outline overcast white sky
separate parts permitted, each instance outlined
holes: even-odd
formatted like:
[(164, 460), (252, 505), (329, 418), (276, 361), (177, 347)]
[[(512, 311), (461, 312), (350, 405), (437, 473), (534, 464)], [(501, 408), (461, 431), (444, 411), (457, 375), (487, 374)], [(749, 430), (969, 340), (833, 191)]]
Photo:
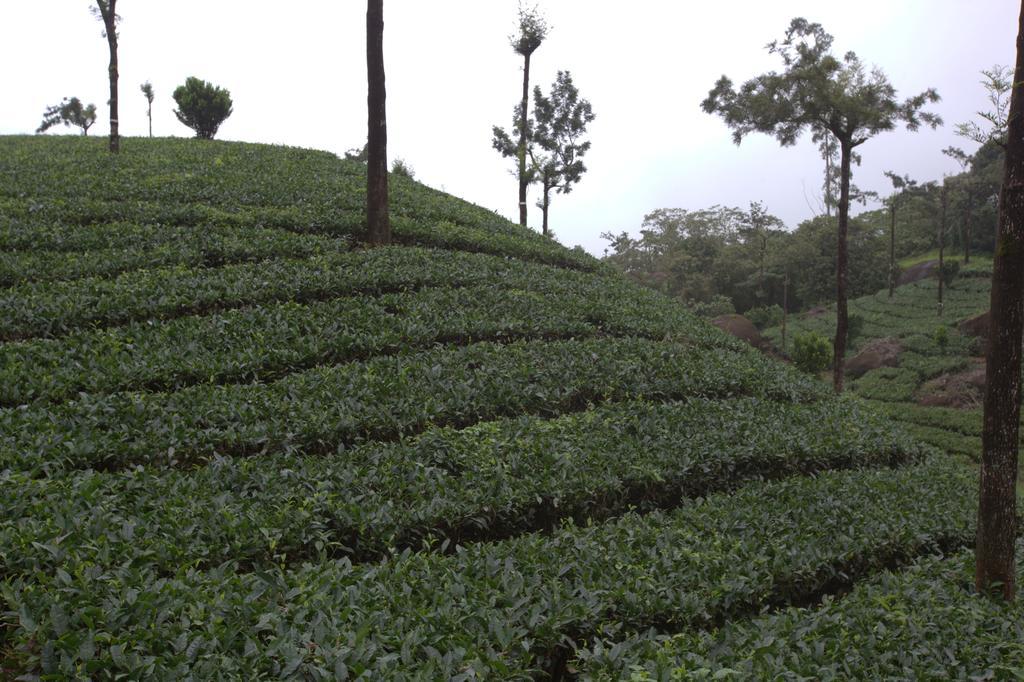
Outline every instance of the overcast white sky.
[[(736, 147), (721, 119), (704, 114), (698, 104), (723, 72), (738, 82), (780, 65), (763, 47), (781, 35), (794, 15), (820, 22), (836, 38), (835, 51), (855, 50), (865, 62), (883, 67), (902, 97), (935, 86), (944, 100), (933, 107), (947, 123), (940, 131), (885, 133), (865, 144), (855, 180), (861, 188), (889, 191), (882, 172), (889, 169), (926, 181), (957, 169), (939, 150), (951, 144), (967, 146), (953, 135), (952, 124), (966, 120), (985, 105), (979, 70), (998, 64), (1012, 65), (1018, 4), (1013, 0), (734, 0), (704, 1), (634, 0), (628, 3), (587, 0), (542, 0), (538, 3), (553, 29), (534, 57), (530, 80), (547, 90), (559, 69), (568, 70), (595, 111), (587, 173), (571, 195), (554, 197), (551, 224), (561, 242), (600, 254), (605, 246), (601, 232), (637, 231), (645, 213), (660, 207), (702, 208), (715, 204), (744, 206), (757, 199), (792, 226), (811, 215), (823, 168), (811, 141), (784, 150), (766, 136), (752, 136)], [(354, 0), (120, 0), (121, 134), (146, 134), (146, 105), (138, 85), (149, 79), (155, 87), (154, 134), (186, 136), (191, 132), (175, 120), (170, 92), (192, 74), (231, 90), (235, 114), (222, 125), (218, 138), (303, 146), (341, 153), (365, 140), (365, 2)], [(385, 53), (388, 95), (389, 156), (405, 158), (421, 181), (516, 218), (516, 184), (508, 162), (491, 149), (491, 125), (508, 126), (521, 86), (521, 60), (507, 44), (516, 22), (517, 0), (386, 0), (385, 5)], [(107, 134), (107, 47), (86, 0), (5, 1), (0, 40), (0, 134), (33, 133), (45, 107), (71, 95), (96, 104), (102, 113), (93, 134)], [(530, 225), (541, 222), (532, 187)]]

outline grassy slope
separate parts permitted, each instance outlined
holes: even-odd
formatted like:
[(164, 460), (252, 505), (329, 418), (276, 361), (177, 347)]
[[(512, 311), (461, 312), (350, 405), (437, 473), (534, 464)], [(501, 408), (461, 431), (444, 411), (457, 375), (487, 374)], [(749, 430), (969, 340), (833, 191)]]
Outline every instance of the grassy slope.
[[(981, 406), (965, 409), (923, 406), (918, 404), (923, 384), (941, 375), (967, 369), (978, 352), (976, 340), (959, 334), (957, 323), (986, 310), (989, 303), (991, 259), (973, 259), (970, 267), (944, 291), (943, 317), (938, 316), (936, 280), (929, 279), (897, 288), (891, 300), (886, 290), (850, 302), (850, 313), (864, 319), (863, 332), (850, 344), (849, 357), (873, 340), (886, 337), (899, 339), (905, 347), (898, 367), (876, 369), (849, 383), (853, 392), (870, 401), (887, 414), (903, 423), (915, 436), (940, 448), (976, 460), (980, 452)], [(789, 338), (800, 332), (811, 330), (829, 338), (834, 332), (835, 314), (831, 311), (816, 318), (793, 316), (790, 323)], [(772, 327), (765, 335), (777, 345), (781, 343), (781, 329)], [(944, 327), (948, 340), (944, 346), (936, 341), (936, 329)]]
[(206, 678), (527, 678), (564, 669), (568, 648), (599, 636), (705, 628), (770, 607), (803, 602), (877, 571), (969, 542), (973, 519), (971, 474), (931, 455), (876, 412), (764, 358), (652, 293), (626, 282), (580, 251), (569, 251), (484, 210), (401, 178), (392, 179), (397, 246), (369, 251), (351, 247), (362, 222), (363, 168), (325, 153), (236, 143), (127, 139), (120, 157), (109, 157), (101, 139), (0, 137), (0, 478), (0, 676)]

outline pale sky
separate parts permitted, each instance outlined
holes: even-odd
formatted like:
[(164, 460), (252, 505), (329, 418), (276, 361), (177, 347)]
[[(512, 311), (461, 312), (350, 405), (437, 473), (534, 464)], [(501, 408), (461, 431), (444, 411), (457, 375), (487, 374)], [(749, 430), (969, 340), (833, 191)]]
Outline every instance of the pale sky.
[[(823, 165), (809, 139), (784, 150), (767, 136), (751, 136), (736, 148), (722, 120), (703, 113), (698, 106), (722, 73), (739, 82), (781, 65), (763, 46), (782, 35), (792, 16), (819, 22), (834, 36), (837, 55), (849, 50), (886, 71), (901, 98), (935, 86), (943, 100), (932, 108), (946, 121), (938, 131), (884, 133), (862, 146), (863, 165), (853, 171), (859, 187), (889, 193), (886, 169), (927, 181), (958, 169), (940, 150), (951, 144), (974, 149), (953, 134), (953, 127), (986, 107), (979, 71), (995, 64), (1013, 65), (1018, 4), (1013, 0), (783, 0), (655, 1), (541, 0), (537, 3), (553, 28), (533, 58), (530, 81), (547, 91), (558, 69), (570, 71), (579, 90), (594, 106), (588, 171), (571, 194), (553, 198), (551, 224), (561, 242), (599, 255), (605, 247), (601, 232), (638, 231), (644, 214), (661, 207), (698, 209), (717, 204), (742, 206), (758, 199), (791, 227), (814, 214)], [(220, 127), (219, 139), (292, 145), (341, 152), (362, 145), (366, 132), (365, 2), (352, 0), (120, 0), (120, 114), (122, 135), (146, 135), (146, 104), (138, 85), (149, 79), (155, 88), (154, 135), (190, 136), (173, 115), (172, 89), (193, 75), (231, 90), (235, 113)], [(521, 60), (507, 44), (516, 22), (517, 0), (386, 0), (385, 5), (385, 59), (387, 75), (389, 154), (411, 164), (418, 180), (517, 219), (516, 186), (510, 163), (491, 148), (491, 125), (509, 126), (521, 86)], [(0, 33), (0, 134), (33, 133), (46, 106), (72, 95), (96, 104), (101, 113), (92, 134), (107, 135), (107, 46), (87, 0), (6, 1)], [(530, 188), (530, 224), (540, 227), (536, 188)]]

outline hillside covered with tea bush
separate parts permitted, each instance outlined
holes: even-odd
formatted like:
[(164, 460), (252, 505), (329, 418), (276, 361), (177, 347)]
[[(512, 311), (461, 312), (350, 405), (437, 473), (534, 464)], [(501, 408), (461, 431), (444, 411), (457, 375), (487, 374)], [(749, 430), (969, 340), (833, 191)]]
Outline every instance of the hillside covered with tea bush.
[[(577, 677), (762, 675), (792, 668), (813, 679), (866, 669), (879, 678), (943, 669), (950, 648), (922, 624), (956, 621), (964, 676), (1020, 672), (1021, 613), (974, 598), (963, 588), (962, 553), (974, 538), (975, 475), (956, 460), (912, 438), (875, 408), (762, 355), (593, 259), (505, 221), (493, 213), (397, 176), (391, 179), (395, 245), (367, 250), (356, 241), (364, 220), (365, 167), (322, 152), (238, 143), (124, 138), (120, 156), (107, 155), (104, 140), (66, 137), (0, 137), (0, 650), (0, 677), (31, 679), (561, 679)], [(842, 659), (853, 643), (876, 637), (879, 598), (903, 629), (892, 645), (907, 654), (874, 655), (861, 669)], [(797, 633), (816, 632), (808, 650)]]

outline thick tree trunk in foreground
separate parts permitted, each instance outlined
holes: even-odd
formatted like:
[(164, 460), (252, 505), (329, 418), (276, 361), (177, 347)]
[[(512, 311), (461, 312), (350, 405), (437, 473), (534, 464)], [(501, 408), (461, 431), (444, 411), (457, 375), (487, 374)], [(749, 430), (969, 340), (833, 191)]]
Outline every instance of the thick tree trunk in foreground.
[(889, 299), (893, 298), (897, 278), (895, 256), (895, 240), (896, 218), (896, 198), (894, 195), (890, 209), (890, 246)]
[(524, 56), (524, 73), (521, 106), (522, 116), (520, 120), (520, 135), (518, 151), (518, 159), (519, 163), (518, 174), (519, 185), (518, 190), (519, 214), (519, 222), (522, 227), (527, 227), (527, 190), (526, 161), (529, 91), (528, 92), (531, 54), (527, 52)]
[(834, 342), (834, 361), (833, 382), (835, 394), (843, 393), (844, 385), (844, 365), (848, 327), (847, 293), (848, 275), (848, 254), (847, 241), (852, 145), (849, 140), (840, 140), (841, 151), (840, 190), (838, 213), (836, 268), (836, 313), (837, 318)]
[(109, 149), (111, 153), (119, 153), (118, 86), (119, 71), (118, 70), (117, 43), (115, 0), (109, 0), (105, 3), (98, 3), (105, 28), (109, 51), (109, 64), (108, 68), (110, 97), (109, 102), (110, 132)]
[(1024, 234), (1024, 105), (1021, 82), (1024, 77), (1024, 2), (1022, 4), (1018, 28), (1016, 65), (1009, 114), (1004, 176), (999, 203), (999, 222), (991, 292), (991, 327), (987, 361), (976, 556), (976, 586), (979, 591), (990, 592), (998, 585), (1005, 600), (1015, 599), (1016, 484), (1018, 465), (1018, 440), (1020, 409), (1022, 331), (1024, 331)]
[(368, 0), (367, 11), (368, 132), (367, 189), (367, 241), (372, 244), (381, 245), (390, 243), (391, 237), (388, 202), (386, 103), (385, 75), (383, 56), (383, 0)]

